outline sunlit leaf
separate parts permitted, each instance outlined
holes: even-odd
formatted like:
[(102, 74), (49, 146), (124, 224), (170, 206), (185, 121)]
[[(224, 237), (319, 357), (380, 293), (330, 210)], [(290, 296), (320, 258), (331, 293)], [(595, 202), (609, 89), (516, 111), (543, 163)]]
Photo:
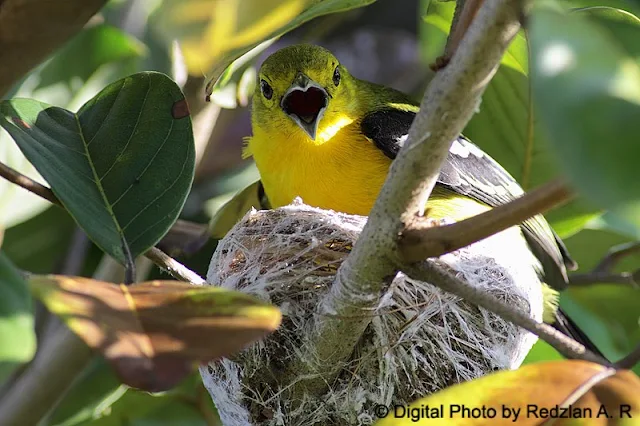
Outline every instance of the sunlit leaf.
[[(555, 426), (586, 426), (591, 425), (614, 426), (629, 426), (637, 424), (634, 418), (640, 407), (640, 378), (628, 371), (620, 371), (584, 361), (553, 361), (528, 365), (514, 371), (501, 372), (468, 382), (450, 387), (406, 406), (391, 407), (387, 417), (377, 422), (376, 426), (404, 425), (453, 426), (525, 425), (537, 426), (551, 420)], [(559, 416), (570, 414), (585, 417), (565, 419)], [(569, 407), (566, 412), (562, 407)]]
[[(487, 87), (477, 111), (465, 129), (464, 134), (486, 151), (511, 173), (526, 190), (547, 182), (557, 176), (561, 169), (549, 149), (549, 143), (539, 124), (537, 115), (532, 115), (529, 92), (527, 42), (522, 32), (517, 35), (504, 56), (497, 72)], [(455, 6), (454, 2), (431, 1), (421, 29), (423, 56), (432, 63), (443, 51)], [(598, 209), (588, 205), (583, 201), (575, 201), (551, 211), (545, 215), (560, 236), (565, 237), (578, 231), (600, 213)]]
[(570, 14), (548, 8), (538, 8), (531, 17), (531, 37), (533, 64), (532, 76), (536, 97), (536, 108), (553, 147), (569, 176), (582, 194), (635, 226), (640, 227), (640, 185), (636, 159), (640, 157), (640, 146), (634, 136), (640, 134), (640, 38), (640, 21), (626, 12), (610, 9), (606, 11), (602, 8), (581, 10)]
[(36, 347), (36, 339), (34, 329), (34, 321), (31, 306), (31, 298), (26, 284), (15, 268), (3, 253), (0, 253), (0, 385), (15, 368), (33, 357)]
[(282, 318), (278, 309), (244, 294), (213, 286), (198, 287), (175, 281), (152, 281), (128, 287), (89, 279), (58, 276), (35, 276), (28, 280), (33, 293), (91, 347), (99, 350), (112, 365), (124, 384), (151, 391), (164, 390), (170, 388), (186, 376), (194, 363), (208, 361), (232, 354), (277, 328)]
[(229, 65), (237, 58), (263, 42), (283, 34), (316, 17), (332, 13), (341, 12), (373, 3), (376, 0), (227, 0), (223, 1), (211, 0), (167, 0), (161, 9), (155, 26), (159, 34), (171, 40), (176, 38), (181, 41), (184, 56), (187, 67), (192, 74), (200, 75), (205, 74), (210, 79), (207, 95), (210, 95), (214, 84)]
[(162, 74), (149, 72), (136, 74), (109, 85), (76, 113), (28, 99), (12, 99), (0, 103), (0, 125), (10, 133), (28, 159), (32, 162), (47, 181), (57, 196), (90, 238), (105, 251), (120, 261), (124, 261), (123, 240), (127, 243), (134, 257), (155, 244), (168, 230), (180, 213), (193, 179), (195, 152), (188, 107), (180, 90), (169, 78)]

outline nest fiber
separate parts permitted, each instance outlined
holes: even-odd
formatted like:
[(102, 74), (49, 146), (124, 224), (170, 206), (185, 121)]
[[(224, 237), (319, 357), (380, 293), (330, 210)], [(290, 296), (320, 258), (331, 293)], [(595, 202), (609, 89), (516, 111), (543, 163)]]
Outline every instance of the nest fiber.
[[(294, 404), (287, 395), (292, 383), (277, 373), (289, 365), (301, 365), (305, 346), (313, 344), (308, 337), (317, 307), (332, 284), (337, 269), (350, 251), (367, 218), (316, 209), (298, 202), (280, 209), (249, 212), (219, 244), (212, 258), (207, 278), (208, 282), (254, 295), (279, 307), (283, 314), (283, 323), (277, 331), (231, 359), (224, 359), (200, 368), (203, 380), (216, 405), (224, 426), (267, 425), (366, 425), (375, 422), (374, 408), (378, 403), (388, 406), (407, 403), (455, 383), (475, 378), (499, 369), (517, 368), (537, 338), (493, 314), (425, 282), (417, 281), (398, 273), (383, 296), (372, 320), (351, 358), (342, 366), (338, 377), (323, 395), (306, 395)], [(543, 305), (541, 286), (536, 269), (539, 265), (516, 228), (511, 228), (477, 243), (441, 257), (440, 261), (457, 271), (460, 278), (529, 313), (535, 320), (541, 320)]]

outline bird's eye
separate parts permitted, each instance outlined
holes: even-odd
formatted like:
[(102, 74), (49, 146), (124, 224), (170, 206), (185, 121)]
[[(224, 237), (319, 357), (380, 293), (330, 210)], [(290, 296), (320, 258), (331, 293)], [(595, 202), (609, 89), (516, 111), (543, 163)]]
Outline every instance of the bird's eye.
[(339, 67), (336, 67), (334, 71), (333, 77), (333, 81), (336, 87), (337, 86), (338, 86), (340, 82), (341, 77), (340, 74)]
[(261, 79), (260, 84), (261, 91), (264, 97), (268, 100), (272, 99), (273, 94), (273, 90), (271, 86), (263, 79)]

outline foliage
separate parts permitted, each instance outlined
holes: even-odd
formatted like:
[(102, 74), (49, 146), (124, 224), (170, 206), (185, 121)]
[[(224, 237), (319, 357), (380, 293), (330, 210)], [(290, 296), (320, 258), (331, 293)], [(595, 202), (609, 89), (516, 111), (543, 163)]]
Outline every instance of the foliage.
[[(250, 134), (244, 106), (251, 93), (256, 63), (269, 51), (294, 41), (333, 42), (344, 48), (337, 56), (351, 57), (373, 68), (372, 59), (359, 57), (367, 42), (382, 50), (381, 38), (360, 35), (355, 47), (349, 47), (344, 34), (397, 18), (376, 0), (157, 0), (153, 2), (110, 1), (94, 21), (13, 87), (0, 106), (0, 162), (51, 188), (62, 209), (0, 178), (0, 234), (4, 236), (0, 261), (0, 395), (36, 351), (36, 321), (55, 313), (103, 356), (96, 356), (42, 424), (72, 426), (169, 424), (216, 425), (216, 412), (197, 374), (186, 378), (195, 363), (230, 354), (277, 327), (281, 315), (275, 308), (238, 293), (180, 285), (156, 269), (146, 276), (144, 265), (138, 267), (138, 279), (147, 282), (128, 287), (77, 276), (97, 276), (100, 259), (106, 254), (127, 265), (156, 244), (168, 244), (178, 218), (203, 223), (184, 235), (178, 258), (204, 276), (215, 242), (201, 244), (203, 228), (220, 237), (258, 193), (253, 185), (224, 210), (207, 211), (214, 196), (228, 197), (246, 185), (247, 170), (238, 158), (243, 136)], [(624, 0), (538, 1), (502, 62), (464, 133), (503, 165), (526, 190), (565, 175), (580, 193), (578, 198), (546, 215), (580, 266), (578, 274), (591, 273), (612, 246), (640, 239), (640, 190), (637, 169), (640, 104), (640, 5)], [(415, 402), (413, 406), (464, 403), (555, 405), (573, 399), (589, 404), (638, 404), (637, 376), (588, 364), (564, 361), (548, 344), (538, 342), (519, 371), (498, 374), (452, 388)], [(571, 288), (562, 295), (561, 306), (612, 361), (627, 355), (640, 341), (640, 290), (627, 284), (599, 283)], [(417, 44), (411, 55), (421, 56), (424, 65), (433, 63), (443, 50), (453, 17), (454, 2), (415, 0), (396, 8), (417, 25), (397, 24)], [(640, 270), (640, 255), (626, 257), (611, 270), (611, 274)], [(220, 104), (231, 93), (224, 106), (232, 109), (220, 111), (219, 105), (201, 106), (205, 93)], [(414, 84), (422, 90), (431, 75), (423, 67)], [(75, 235), (84, 232), (93, 243), (78, 244)], [(389, 417), (378, 424), (404, 424)], [(148, 393), (126, 387), (123, 383), (156, 392)], [(457, 424), (482, 424), (476, 419), (467, 419)], [(392, 47), (401, 50), (412, 43), (400, 43)], [(38, 274), (25, 279), (21, 271)]]

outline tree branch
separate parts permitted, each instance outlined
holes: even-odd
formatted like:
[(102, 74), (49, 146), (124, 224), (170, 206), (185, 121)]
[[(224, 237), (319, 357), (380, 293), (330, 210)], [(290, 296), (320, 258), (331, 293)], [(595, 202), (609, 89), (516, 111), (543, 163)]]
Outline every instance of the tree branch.
[(68, 0), (64, 1), (38, 0), (2, 0), (0, 4), (0, 68), (0, 98), (2, 98), (16, 82), (42, 61), (58, 47), (82, 29), (88, 19), (101, 9), (107, 0)]
[(640, 242), (629, 242), (631, 243), (626, 243), (615, 246), (609, 249), (607, 254), (598, 264), (593, 270), (593, 272), (611, 272), (616, 265), (625, 258), (629, 256), (640, 252)]
[(626, 272), (616, 273), (612, 271), (620, 261), (627, 257), (640, 252), (640, 242), (629, 242), (612, 247), (598, 264), (589, 273), (574, 274), (570, 275), (570, 285), (575, 286), (585, 286), (602, 283), (624, 284), (638, 287), (640, 282), (640, 269), (633, 272)]
[[(331, 290), (319, 304), (310, 338), (314, 345), (302, 348), (305, 365), (293, 365), (287, 373), (290, 378), (308, 376), (316, 378), (298, 382), (293, 388), (293, 398), (301, 397), (304, 392), (320, 392), (337, 375), (371, 320), (386, 285), (399, 269), (401, 259), (397, 250), (397, 237), (405, 223), (411, 222), (417, 213), (421, 212), (434, 186), (451, 144), (471, 118), (485, 89), (509, 44), (519, 29), (518, 12), (519, 0), (486, 0), (470, 26), (449, 65), (437, 73), (423, 97), (420, 109), (410, 129), (408, 138), (392, 165), (388, 176), (354, 249), (340, 267)], [(352, 317), (347, 322), (339, 317)]]
[(538, 322), (522, 311), (500, 300), (483, 290), (471, 286), (458, 278), (448, 270), (448, 266), (427, 261), (402, 269), (406, 274), (415, 279), (432, 283), (436, 283), (439, 288), (456, 295), (494, 313), (536, 335), (569, 358), (585, 360), (608, 366), (608, 361), (589, 351), (583, 345), (547, 324)]
[(0, 176), (11, 182), (48, 201), (59, 206), (63, 206), (51, 189), (22, 174), (6, 165), (0, 162)]
[(196, 273), (192, 271), (179, 262), (172, 258), (156, 247), (153, 247), (146, 252), (144, 256), (152, 261), (152, 262), (178, 280), (188, 282), (194, 285), (203, 285), (207, 282)]
[(615, 367), (622, 369), (630, 369), (640, 362), (640, 344), (638, 344), (631, 353), (630, 352), (627, 356), (615, 363)]
[(440, 226), (431, 226), (430, 221), (420, 217), (414, 218), (400, 234), (399, 249), (403, 259), (409, 262), (417, 262), (432, 257), (437, 257), (469, 245), (511, 227), (519, 224), (529, 218), (566, 202), (573, 198), (573, 192), (560, 180), (548, 183), (526, 194), (514, 201), (497, 207), (491, 210), (456, 223)]
[(471, 23), (485, 0), (457, 0), (450, 33), (445, 48), (444, 54), (436, 59), (435, 63), (431, 65), (432, 70), (437, 71), (443, 68), (448, 64), (455, 53)]

